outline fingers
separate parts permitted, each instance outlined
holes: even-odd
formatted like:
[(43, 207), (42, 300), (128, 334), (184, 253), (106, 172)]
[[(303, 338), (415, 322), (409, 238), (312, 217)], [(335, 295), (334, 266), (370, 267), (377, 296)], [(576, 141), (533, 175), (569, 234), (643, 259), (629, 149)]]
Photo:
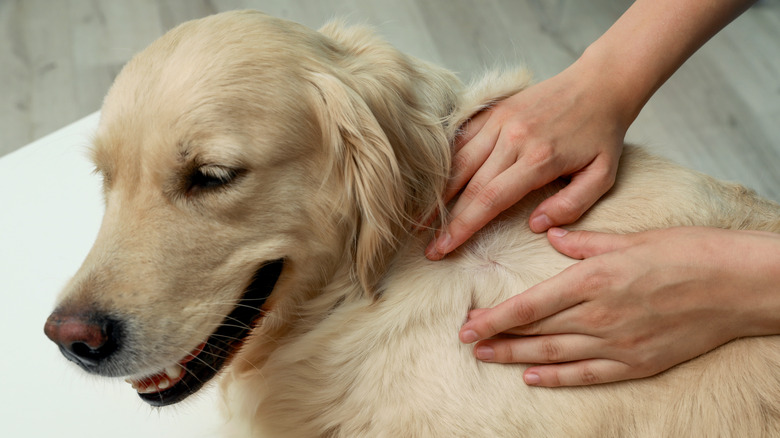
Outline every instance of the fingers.
[[(597, 332), (591, 332), (583, 323), (581, 305), (576, 305), (566, 309), (563, 311), (527, 324), (508, 328), (496, 336), (534, 336), (573, 333), (578, 333), (598, 336)], [(469, 312), (467, 321), (478, 320), (493, 311), (492, 309), (475, 309)]]
[(451, 177), (448, 182), (445, 192), (445, 201), (449, 202), (472, 178), (491, 155), (497, 140), (498, 131), (488, 130), (483, 130), (470, 139), (469, 144), (460, 146), (456, 146), (457, 151), (453, 158), (451, 173)]
[(549, 183), (557, 177), (557, 170), (549, 167), (528, 167), (522, 159), (512, 164), (502, 172), (490, 179), (492, 175), (499, 171), (501, 164), (492, 164), (486, 167), (482, 174), (488, 177), (474, 176), (451, 210), (452, 218), (447, 227), (426, 249), (426, 256), (432, 260), (439, 260), (459, 246), (496, 216), (517, 202), (532, 190)]
[(570, 224), (578, 219), (603, 195), (611, 188), (614, 183), (617, 167), (608, 165), (607, 159), (597, 159), (579, 172), (573, 175), (569, 184), (557, 193), (544, 201), (532, 212), (529, 221), (531, 230), (537, 233), (545, 231), (551, 227)]
[(603, 357), (602, 347), (604, 343), (599, 338), (587, 335), (575, 334), (560, 334), (562, 335), (539, 336), (508, 338), (497, 338), (484, 340), (477, 343), (474, 348), (474, 356), (483, 361), (501, 363), (522, 363), (549, 364), (576, 361), (593, 358), (594, 356)]
[(554, 248), (563, 254), (576, 259), (583, 259), (626, 248), (642, 242), (648, 238), (646, 233), (626, 234), (625, 235), (584, 231), (570, 231), (560, 228), (550, 228), (547, 233), (548, 239)]
[(449, 202), (466, 184), (488, 158), (496, 143), (499, 130), (483, 129), (489, 119), (490, 111), (482, 111), (464, 124), (455, 139), (453, 147), (453, 157), (451, 175), (445, 190), (445, 202)]
[(471, 319), (462, 326), (458, 336), (463, 343), (470, 343), (489, 338), (498, 334), (514, 328), (529, 325), (574, 306), (582, 301), (577, 294), (569, 293), (569, 288), (566, 287), (568, 280), (568, 270), (533, 287), (521, 294), (517, 295), (487, 311), (470, 313)]
[(463, 146), (467, 144), (479, 133), (480, 133), (487, 122), (491, 111), (488, 109), (480, 112), (464, 123), (459, 130), (454, 142), (454, 153), (457, 153)]
[(550, 365), (535, 366), (527, 369), (524, 373), (523, 378), (526, 384), (533, 386), (552, 387), (591, 385), (625, 380), (642, 377), (646, 375), (636, 375), (630, 365), (622, 362), (606, 359), (591, 359), (586, 360)]
[[(448, 200), (455, 196), (462, 186), (466, 186), (451, 211), (452, 218), (446, 229), (426, 248), (426, 256), (432, 260), (439, 260), (464, 242), (496, 216), (520, 200), (531, 191), (551, 182), (565, 172), (560, 161), (554, 158), (554, 153), (542, 149), (533, 153), (519, 153), (514, 150), (490, 146), (503, 141), (492, 136), (494, 131), (485, 129), (459, 151), (454, 160), (455, 171), (445, 194)], [(542, 232), (553, 226), (574, 222), (606, 192), (610, 189), (614, 182), (617, 166), (611, 164), (611, 158), (597, 158), (573, 175), (571, 182), (556, 194), (540, 204), (531, 215), (530, 226), (533, 232)]]
[[(618, 360), (608, 359), (612, 355), (602, 339), (594, 336), (577, 334), (560, 334), (557, 335), (485, 339), (474, 345), (474, 356), (484, 362), (508, 364), (513, 363), (544, 364), (527, 368), (523, 377), (526, 384), (534, 386), (552, 387), (590, 385), (644, 377), (655, 372), (651, 370), (642, 374), (643, 370)], [(476, 309), (470, 312), (469, 317), (477, 318), (488, 313), (488, 309)]]

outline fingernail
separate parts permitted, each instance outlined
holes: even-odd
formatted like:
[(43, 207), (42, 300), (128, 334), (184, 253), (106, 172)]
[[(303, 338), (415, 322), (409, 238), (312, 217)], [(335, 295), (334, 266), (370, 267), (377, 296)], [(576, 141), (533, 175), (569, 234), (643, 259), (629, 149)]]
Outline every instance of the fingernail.
[(562, 228), (555, 227), (548, 229), (548, 234), (553, 236), (556, 237), (562, 237), (569, 233), (568, 232), (568, 231)]
[(495, 354), (493, 348), (486, 346), (480, 346), (475, 349), (475, 354), (478, 359), (483, 360), (492, 360)]
[(531, 229), (536, 232), (540, 232), (544, 231), (548, 229), (553, 225), (552, 222), (547, 215), (541, 214), (531, 220), (530, 225)]
[(523, 378), (525, 383), (532, 386), (534, 385), (538, 385), (540, 383), (541, 379), (539, 375), (534, 373), (526, 373)]
[(474, 331), (472, 330), (468, 330), (464, 332), (463, 332), (460, 337), (462, 342), (465, 343), (471, 343), (476, 342), (479, 338), (478, 334)]

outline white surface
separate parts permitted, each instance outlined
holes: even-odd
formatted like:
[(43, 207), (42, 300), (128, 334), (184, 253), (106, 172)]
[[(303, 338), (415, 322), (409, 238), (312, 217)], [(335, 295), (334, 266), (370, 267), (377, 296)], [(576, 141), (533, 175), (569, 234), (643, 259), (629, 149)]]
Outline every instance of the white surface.
[(198, 397), (167, 408), (154, 409), (142, 402), (128, 384), (122, 381), (89, 376), (64, 358), (43, 333), (43, 325), (55, 302), (55, 298), (70, 276), (75, 273), (94, 241), (103, 213), (99, 178), (91, 174), (92, 166), (86, 157), (91, 137), (100, 117), (95, 113), (17, 151), (0, 159), (0, 303), (0, 335), (2, 350), (0, 362), (0, 438), (73, 437), (155, 437), (178, 438), (216, 437), (219, 426), (218, 403), (214, 387)]

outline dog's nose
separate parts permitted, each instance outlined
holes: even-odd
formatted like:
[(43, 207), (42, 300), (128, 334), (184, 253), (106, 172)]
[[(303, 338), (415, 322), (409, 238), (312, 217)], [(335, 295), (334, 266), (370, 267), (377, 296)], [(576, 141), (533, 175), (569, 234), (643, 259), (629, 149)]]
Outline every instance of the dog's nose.
[(118, 344), (117, 322), (105, 316), (77, 314), (64, 314), (56, 311), (49, 316), (44, 327), (45, 335), (57, 344), (64, 355), (69, 359), (88, 371), (93, 371), (102, 361), (106, 359), (117, 350)]

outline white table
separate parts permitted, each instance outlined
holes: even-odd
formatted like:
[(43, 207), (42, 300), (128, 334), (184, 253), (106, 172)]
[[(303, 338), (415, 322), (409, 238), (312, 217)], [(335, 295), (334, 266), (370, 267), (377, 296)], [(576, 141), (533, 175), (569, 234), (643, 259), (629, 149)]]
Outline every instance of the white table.
[(100, 116), (95, 113), (0, 159), (0, 311), (0, 435), (4, 438), (76, 437), (150, 437), (181, 438), (216, 437), (220, 422), (218, 412), (219, 401), (214, 387), (179, 404), (161, 409), (153, 409), (141, 401), (126, 382), (90, 376), (65, 359), (43, 333), (43, 325), (67, 279), (75, 273), (94, 241), (103, 213), (99, 178), (91, 174), (92, 167), (87, 158), (87, 148)]

